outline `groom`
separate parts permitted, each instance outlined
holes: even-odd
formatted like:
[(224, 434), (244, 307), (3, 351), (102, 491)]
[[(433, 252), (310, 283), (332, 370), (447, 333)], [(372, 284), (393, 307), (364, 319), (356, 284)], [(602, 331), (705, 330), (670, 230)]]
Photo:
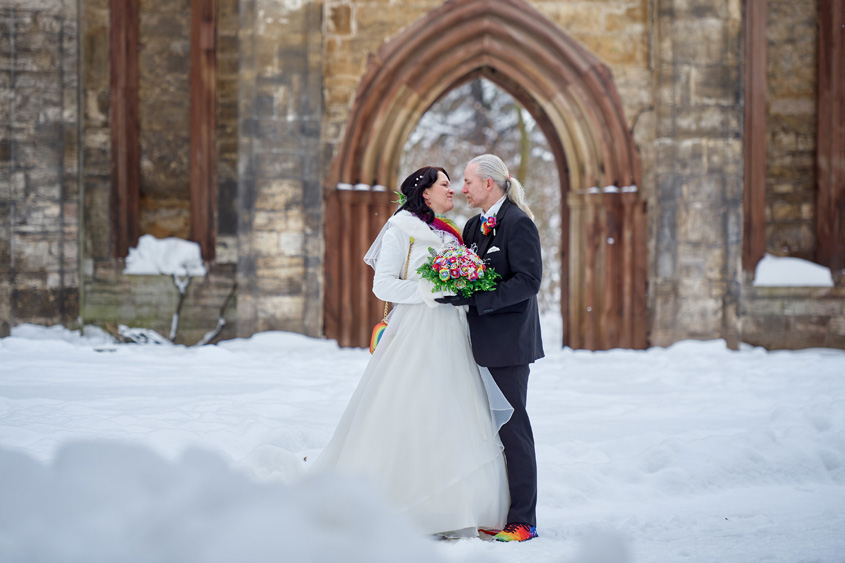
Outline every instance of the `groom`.
[(511, 503), (506, 527), (493, 538), (502, 541), (524, 541), (537, 537), (536, 525), (537, 476), (533, 434), (526, 410), (526, 404), (529, 364), (543, 357), (537, 298), (542, 274), (541, 247), (537, 228), (523, 199), (522, 185), (511, 176), (501, 159), (493, 155), (482, 155), (473, 159), (466, 167), (463, 191), (471, 208), (481, 208), (482, 214), (469, 219), (462, 232), (466, 246), (477, 245), (478, 255), (502, 277), (493, 291), (479, 292), (468, 298), (456, 296), (442, 298), (437, 301), (457, 305), (469, 305), (468, 320), (474, 357), (478, 365), (488, 367), (495, 381), (514, 409), (511, 419), (500, 429), (500, 437), (505, 448)]

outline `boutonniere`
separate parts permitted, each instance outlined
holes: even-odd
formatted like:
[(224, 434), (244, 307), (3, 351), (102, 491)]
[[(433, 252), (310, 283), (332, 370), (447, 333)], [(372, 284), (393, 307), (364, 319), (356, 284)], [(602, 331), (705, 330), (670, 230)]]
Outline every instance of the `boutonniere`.
[(483, 220), (481, 224), (481, 231), (483, 235), (488, 235), (492, 231), (495, 237), (495, 229), (497, 224), (495, 216), (491, 216)]

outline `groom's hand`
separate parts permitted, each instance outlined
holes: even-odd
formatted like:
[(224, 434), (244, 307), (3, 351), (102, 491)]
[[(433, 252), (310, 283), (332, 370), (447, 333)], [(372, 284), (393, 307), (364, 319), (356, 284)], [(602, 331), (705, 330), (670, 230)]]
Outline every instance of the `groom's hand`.
[(448, 296), (436, 298), (435, 301), (442, 304), (450, 304), (455, 306), (472, 305), (474, 301), (472, 297), (467, 298), (457, 295)]

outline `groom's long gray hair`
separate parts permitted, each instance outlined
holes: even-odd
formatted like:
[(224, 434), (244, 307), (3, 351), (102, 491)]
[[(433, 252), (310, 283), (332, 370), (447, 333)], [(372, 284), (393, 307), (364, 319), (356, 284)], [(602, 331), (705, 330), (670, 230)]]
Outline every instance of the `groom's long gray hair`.
[(524, 189), (520, 182), (514, 177), (510, 176), (508, 169), (500, 157), (490, 154), (483, 154), (472, 159), (468, 164), (478, 163), (477, 174), (483, 180), (490, 178), (503, 191), (506, 196), (533, 220), (534, 216), (524, 199)]

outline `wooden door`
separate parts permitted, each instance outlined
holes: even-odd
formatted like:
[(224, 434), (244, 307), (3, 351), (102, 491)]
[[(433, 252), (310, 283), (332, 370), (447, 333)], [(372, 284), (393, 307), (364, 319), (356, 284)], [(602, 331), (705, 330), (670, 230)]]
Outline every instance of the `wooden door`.
[(646, 280), (647, 257), (646, 238), (646, 208), (637, 191), (607, 190), (594, 189), (585, 192), (568, 194), (568, 204), (570, 212), (569, 259), (569, 331), (564, 325), (564, 344), (577, 349), (603, 350), (615, 348), (647, 348), (648, 334)]

